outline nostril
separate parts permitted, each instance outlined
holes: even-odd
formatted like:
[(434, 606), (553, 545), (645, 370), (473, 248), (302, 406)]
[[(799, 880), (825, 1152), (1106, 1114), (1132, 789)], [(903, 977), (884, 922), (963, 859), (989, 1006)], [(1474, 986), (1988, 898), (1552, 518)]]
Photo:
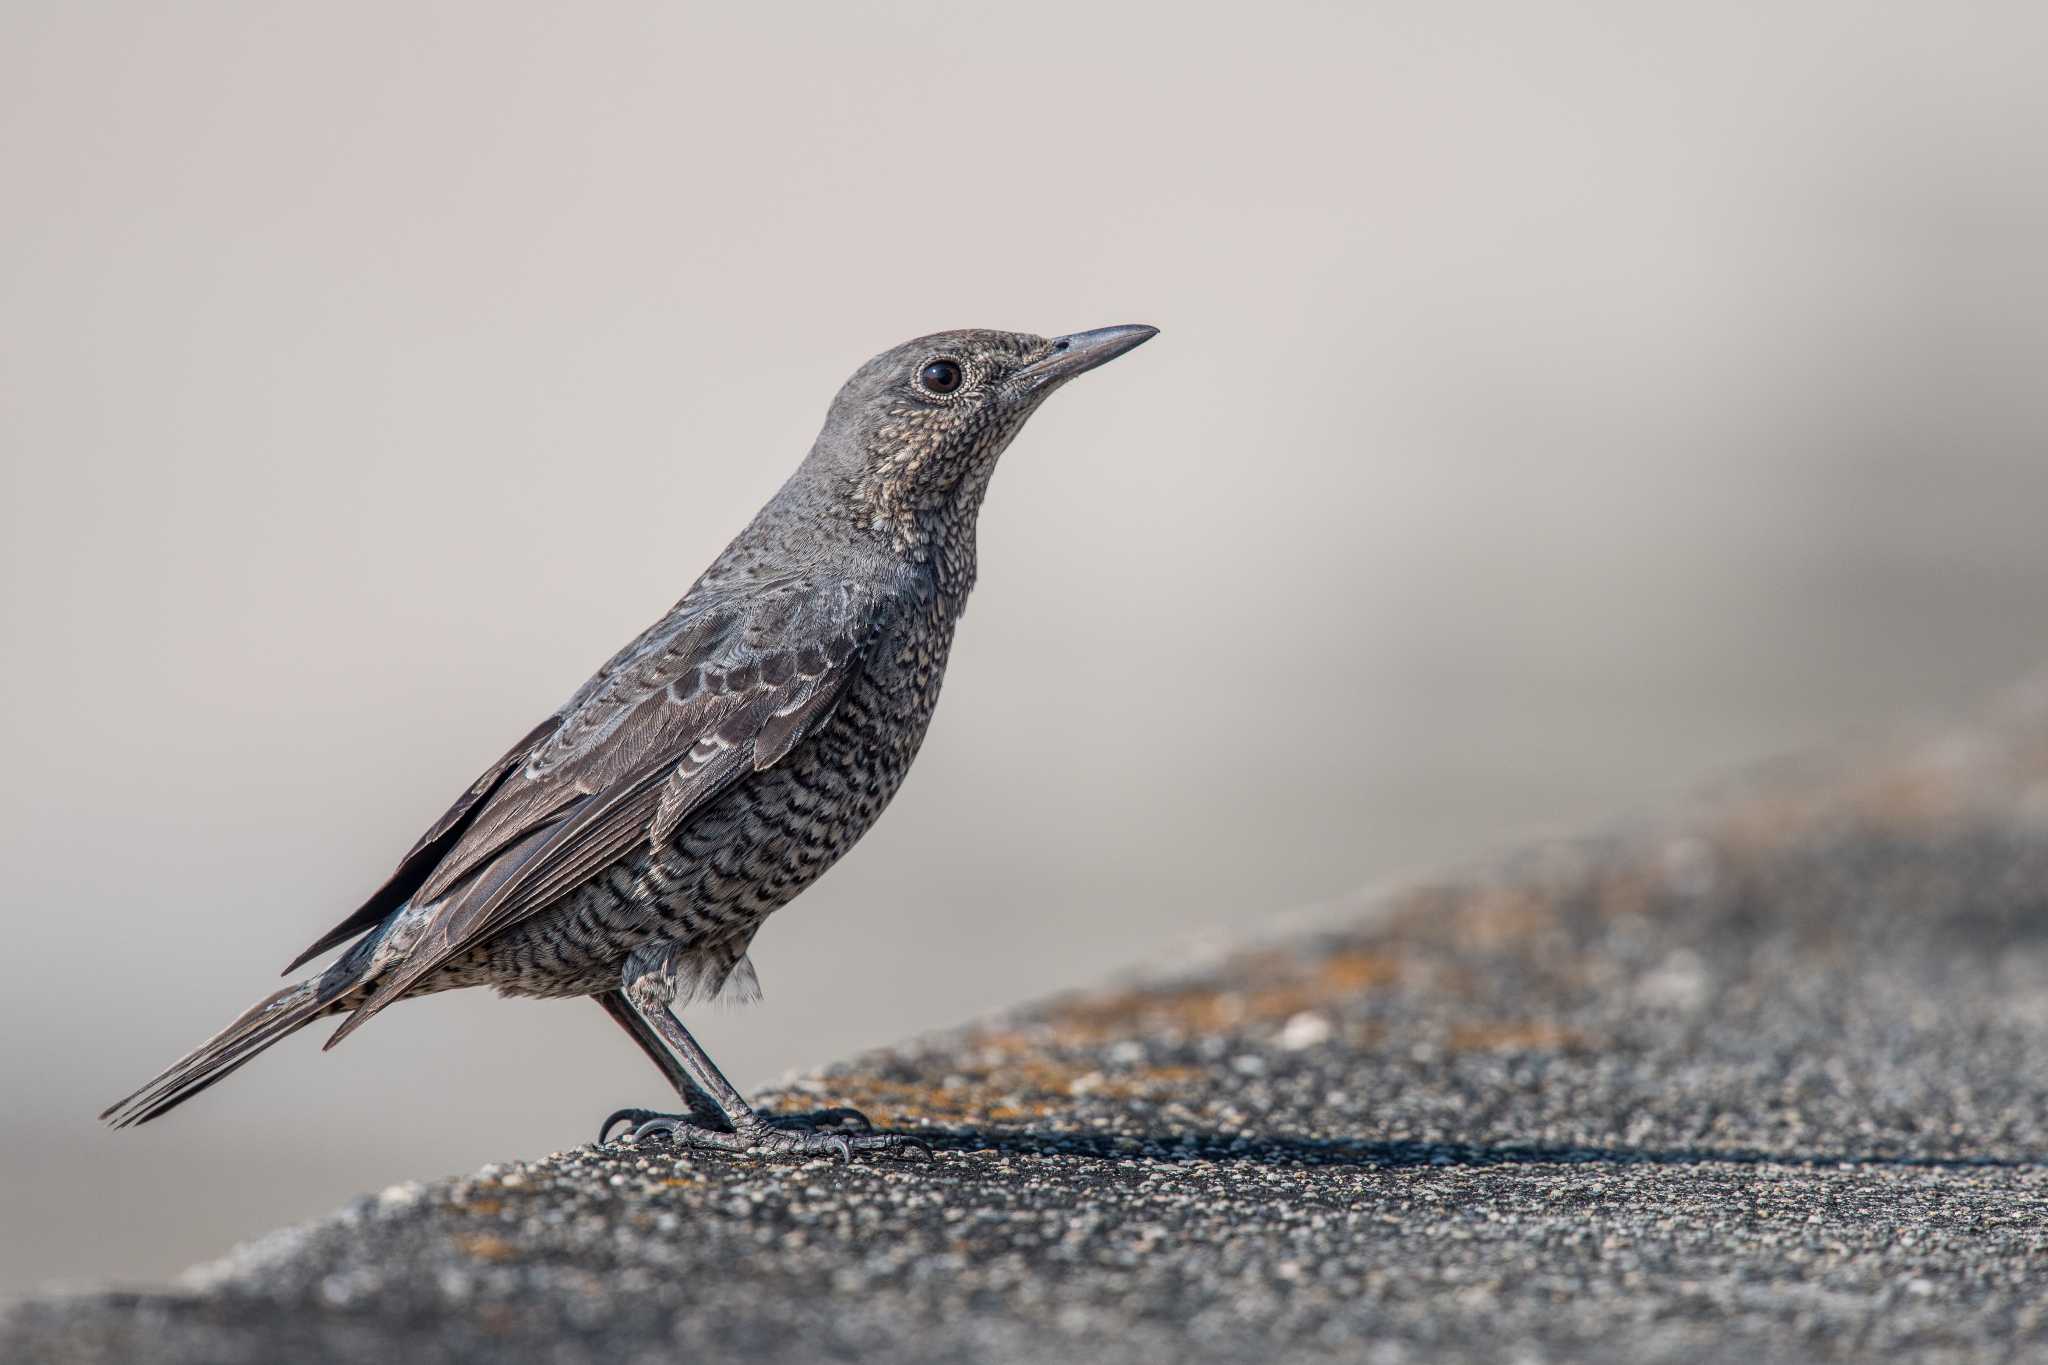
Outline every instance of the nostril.
[(1052, 349), (1057, 352), (1065, 352), (1069, 347), (1069, 340), (1062, 339), (1055, 342)]

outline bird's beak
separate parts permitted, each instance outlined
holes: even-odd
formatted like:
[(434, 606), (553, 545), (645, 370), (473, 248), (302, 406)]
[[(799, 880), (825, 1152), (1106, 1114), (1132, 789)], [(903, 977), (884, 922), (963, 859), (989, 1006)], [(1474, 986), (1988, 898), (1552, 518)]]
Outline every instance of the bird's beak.
[(1147, 325), (1120, 325), (1071, 334), (1054, 339), (1050, 352), (1015, 373), (1014, 380), (1029, 391), (1048, 390), (1125, 353), (1157, 335), (1158, 329)]

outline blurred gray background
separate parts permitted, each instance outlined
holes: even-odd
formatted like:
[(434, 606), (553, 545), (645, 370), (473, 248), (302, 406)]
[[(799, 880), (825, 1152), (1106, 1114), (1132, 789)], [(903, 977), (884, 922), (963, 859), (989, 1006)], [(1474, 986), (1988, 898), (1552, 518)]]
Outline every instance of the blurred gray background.
[(586, 1141), (607, 1109), (662, 1099), (658, 1077), (594, 1007), (456, 994), (402, 1007), (329, 1056), (308, 1033), (157, 1126), (108, 1135), (91, 1116), (257, 997), (287, 958), (356, 903), (460, 786), (679, 592), (800, 458), (846, 372), (899, 339), (960, 324), (1058, 331), (1142, 320), (1165, 335), (1051, 403), (1010, 452), (984, 517), (984, 575), (921, 766), (878, 831), (758, 940), (765, 1004), (692, 1019), (742, 1084), (1144, 962), (1367, 882), (1598, 820), (1767, 755), (1970, 704), (2048, 658), (2047, 10), (2038, 5), (1390, 3), (1222, 6), (144, 5), (10, 0), (0, 11), (0, 622), (6, 642), (0, 968), (0, 1286), (160, 1275), (361, 1191)]

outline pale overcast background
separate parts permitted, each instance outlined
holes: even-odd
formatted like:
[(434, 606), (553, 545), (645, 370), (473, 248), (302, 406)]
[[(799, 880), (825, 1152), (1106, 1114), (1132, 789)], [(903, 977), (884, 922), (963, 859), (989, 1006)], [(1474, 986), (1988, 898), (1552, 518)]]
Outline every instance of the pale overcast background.
[(586, 1141), (609, 1108), (664, 1100), (656, 1073), (596, 1007), (459, 993), (393, 1010), (331, 1055), (306, 1033), (158, 1125), (110, 1135), (91, 1116), (267, 991), (279, 966), (360, 900), (457, 789), (681, 591), (802, 456), (838, 383), (872, 352), (935, 328), (1160, 325), (1160, 339), (1060, 394), (1010, 451), (983, 518), (983, 576), (921, 765), (876, 833), (757, 941), (766, 1004), (691, 1019), (743, 1085), (1137, 964), (1368, 882), (1613, 816), (1770, 754), (1969, 705), (2048, 659), (2048, 8), (2029, 3), (1121, 5), (131, 4), (10, 0), (0, 15), (0, 600), (7, 780), (0, 796), (0, 1295), (40, 1282), (154, 1278), (360, 1192)]

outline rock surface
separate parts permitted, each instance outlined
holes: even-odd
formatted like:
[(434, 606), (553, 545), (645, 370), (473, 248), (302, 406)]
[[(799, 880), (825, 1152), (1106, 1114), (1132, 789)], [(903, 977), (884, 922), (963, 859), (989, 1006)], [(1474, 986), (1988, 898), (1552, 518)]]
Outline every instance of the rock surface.
[(48, 1361), (743, 1361), (1703, 1360), (2002, 1359), (2048, 1348), (2048, 709), (2037, 701), (1911, 756), (1849, 773), (1788, 772), (1669, 818), (1382, 897), (1169, 979), (1060, 1000), (994, 1023), (851, 1061), (775, 1098), (787, 1108), (849, 1103), (933, 1141), (933, 1160), (792, 1164), (633, 1147), (581, 1150), (367, 1198), (327, 1221), (274, 1234), (162, 1293), (28, 1303), (0, 1329), (0, 1359)]

